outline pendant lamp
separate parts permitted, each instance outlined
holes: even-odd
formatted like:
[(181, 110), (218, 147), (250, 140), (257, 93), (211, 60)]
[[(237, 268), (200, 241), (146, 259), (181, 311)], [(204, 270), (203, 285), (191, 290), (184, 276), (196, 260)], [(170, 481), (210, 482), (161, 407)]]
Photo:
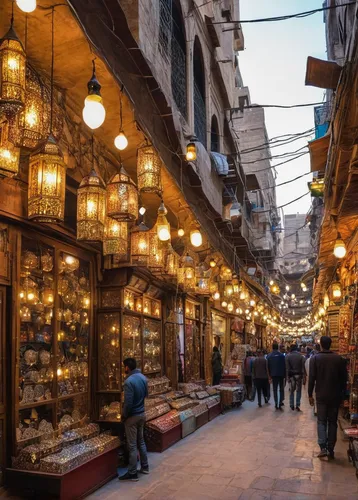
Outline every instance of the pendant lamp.
[(119, 133), (114, 140), (115, 147), (119, 150), (121, 151), (125, 149), (128, 145), (128, 141), (124, 133), (123, 128), (122, 104), (122, 99), (123, 87), (122, 87), (119, 98), (120, 100), (120, 120)]
[(91, 79), (87, 82), (88, 94), (85, 100), (85, 105), (82, 112), (83, 119), (87, 126), (93, 130), (99, 128), (103, 123), (105, 119), (106, 113), (100, 91), (101, 90), (101, 86), (96, 76), (96, 71), (95, 60), (92, 60), (93, 73)]
[(166, 217), (166, 216), (168, 212), (162, 200), (158, 210), (158, 215), (156, 224), (158, 237), (160, 241), (165, 242), (166, 242), (170, 241), (171, 237), (170, 229), (170, 225)]
[(51, 71), (51, 102), (50, 125), (50, 133), (46, 141), (30, 156), (29, 169), (28, 213), (29, 219), (39, 222), (46, 223), (61, 223), (64, 219), (66, 177), (66, 166), (63, 159), (63, 155), (52, 133), (53, 117), (53, 83), (54, 61), (54, 8), (52, 8), (52, 45), (51, 50), (52, 54)]
[(107, 186), (107, 215), (117, 220), (124, 222), (128, 222), (136, 220), (138, 215), (138, 193), (135, 185), (123, 167), (121, 167), (119, 172), (113, 176)]
[(34, 11), (36, 8), (36, 0), (16, 0), (16, 3), (17, 5), (20, 9), (21, 10), (26, 13), (30, 13)]
[(162, 272), (165, 266), (165, 249), (163, 245), (160, 241), (158, 237), (157, 227), (155, 226), (149, 231), (149, 251), (148, 266), (153, 273), (158, 273)]
[(194, 291), (196, 283), (195, 264), (193, 259), (187, 254), (181, 259), (178, 271), (178, 284), (182, 286), (184, 291)]
[(10, 29), (1, 40), (0, 45), (0, 112), (4, 113), (7, 117), (14, 115), (21, 111), (24, 107), (25, 103), (25, 85), (26, 55), (23, 46), (16, 34), (13, 27), (14, 18), (12, 13)]
[(128, 222), (120, 222), (107, 216), (104, 230), (103, 249), (103, 255), (122, 255), (124, 256), (128, 254)]
[(132, 264), (139, 266), (144, 266), (148, 265), (149, 253), (149, 228), (142, 222), (137, 226), (132, 229), (131, 236), (131, 254)]
[(171, 244), (169, 244), (166, 254), (165, 263), (165, 273), (168, 277), (173, 278), (177, 277), (179, 262), (179, 256), (174, 250)]
[(162, 190), (161, 179), (161, 161), (159, 155), (152, 146), (145, 146), (138, 149), (137, 156), (137, 166), (138, 188), (140, 192), (154, 193), (161, 195)]
[(8, 121), (4, 121), (0, 128), (0, 177), (13, 177), (18, 174), (19, 168), (20, 154), (20, 150), (13, 145), (8, 139), (9, 128), (8, 125)]
[(77, 191), (77, 239), (85, 241), (94, 242), (103, 240), (106, 215), (106, 191), (104, 183), (93, 168), (89, 175), (83, 178)]

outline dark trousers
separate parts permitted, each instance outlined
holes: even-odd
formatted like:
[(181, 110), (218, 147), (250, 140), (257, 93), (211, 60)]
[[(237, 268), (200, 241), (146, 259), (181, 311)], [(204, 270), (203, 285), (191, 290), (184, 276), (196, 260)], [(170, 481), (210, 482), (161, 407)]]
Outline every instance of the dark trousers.
[(337, 437), (337, 423), (339, 407), (338, 403), (329, 404), (325, 404), (317, 401), (317, 423), (318, 443), (321, 448), (327, 448), (328, 450), (333, 451), (336, 443)]
[(258, 404), (261, 405), (261, 399), (263, 393), (264, 398), (267, 399), (267, 394), (268, 380), (265, 378), (259, 379), (261, 378), (255, 378), (254, 381), (257, 391)]
[[(275, 405), (277, 406), (281, 405), (285, 398), (284, 395), (284, 377), (274, 376), (273, 378), (272, 376), (273, 390)], [(279, 389), (280, 395), (278, 399), (278, 387)]]
[(137, 450), (139, 450), (141, 465), (142, 469), (148, 467), (147, 451), (144, 439), (144, 433), (145, 417), (143, 413), (142, 415), (138, 415), (129, 417), (125, 422), (125, 429), (128, 449), (129, 451), (129, 459), (128, 472), (132, 475), (137, 474)]
[(252, 377), (253, 376), (245, 376), (245, 383), (247, 398), (250, 400), (252, 400), (253, 393), (252, 388), (253, 390)]
[(214, 372), (213, 375), (213, 386), (221, 384), (220, 383), (220, 381), (222, 376), (222, 372), (221, 371), (219, 372)]

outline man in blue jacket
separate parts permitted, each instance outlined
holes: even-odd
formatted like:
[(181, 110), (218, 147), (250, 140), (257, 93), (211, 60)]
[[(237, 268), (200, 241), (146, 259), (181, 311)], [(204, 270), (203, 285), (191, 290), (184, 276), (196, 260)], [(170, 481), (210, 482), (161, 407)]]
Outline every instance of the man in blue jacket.
[(149, 470), (146, 445), (144, 439), (145, 411), (144, 401), (148, 394), (148, 387), (146, 378), (137, 367), (135, 358), (128, 358), (123, 361), (125, 372), (128, 376), (124, 384), (124, 403), (122, 413), (122, 420), (125, 425), (126, 438), (129, 451), (129, 461), (128, 472), (118, 479), (122, 481), (138, 481), (137, 466), (137, 445), (139, 450), (141, 465), (140, 473), (145, 474), (149, 474)]
[[(281, 410), (283, 405), (284, 397), (284, 390), (286, 370), (285, 363), (285, 357), (278, 349), (278, 344), (274, 342), (272, 347), (273, 351), (267, 356), (268, 366), (268, 371), (273, 384), (273, 388), (275, 404), (275, 408)], [(278, 386), (280, 390), (280, 396), (278, 400)]]

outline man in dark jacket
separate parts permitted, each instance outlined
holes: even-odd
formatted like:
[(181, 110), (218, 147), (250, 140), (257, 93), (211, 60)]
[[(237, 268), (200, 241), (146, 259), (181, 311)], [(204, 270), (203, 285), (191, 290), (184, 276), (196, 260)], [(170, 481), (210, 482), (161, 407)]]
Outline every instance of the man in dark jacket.
[(268, 401), (267, 387), (268, 385), (268, 376), (267, 359), (265, 359), (264, 354), (262, 350), (257, 350), (258, 357), (254, 359), (253, 364), (253, 379), (257, 390), (258, 406), (262, 408), (261, 400), (261, 396), (263, 392), (265, 402), (267, 405)]
[(144, 401), (148, 394), (147, 378), (136, 368), (136, 360), (133, 358), (128, 358), (123, 361), (125, 372), (128, 376), (124, 384), (124, 403), (122, 413), (122, 422), (124, 420), (127, 443), (129, 451), (129, 461), (128, 472), (118, 478), (121, 480), (138, 481), (137, 466), (137, 445), (139, 450), (141, 465), (140, 473), (149, 474), (149, 470), (146, 446), (144, 439), (145, 411)]
[(328, 456), (334, 459), (334, 449), (337, 437), (337, 422), (340, 403), (346, 387), (347, 377), (347, 371), (343, 359), (336, 353), (330, 351), (331, 343), (331, 338), (326, 336), (322, 336), (320, 341), (322, 350), (310, 359), (309, 375), (308, 394), (311, 407), (314, 403), (313, 392), (315, 387), (317, 406), (317, 423), (318, 443), (321, 449), (318, 458)]
[[(277, 343), (273, 343), (272, 348), (272, 352), (268, 355), (267, 359), (268, 363), (268, 370), (270, 378), (272, 379), (275, 404), (275, 408), (282, 410), (283, 403), (284, 399), (284, 388), (286, 372), (285, 361), (285, 355), (279, 352)], [(278, 386), (280, 390), (280, 397), (278, 401)]]
[(305, 384), (306, 380), (305, 363), (305, 358), (302, 354), (298, 352), (298, 348), (296, 344), (293, 344), (290, 349), (290, 353), (285, 357), (286, 365), (287, 378), (290, 388), (290, 406), (292, 410), (295, 410), (295, 391), (296, 393), (296, 410), (301, 412), (300, 407), (302, 388), (302, 384)]

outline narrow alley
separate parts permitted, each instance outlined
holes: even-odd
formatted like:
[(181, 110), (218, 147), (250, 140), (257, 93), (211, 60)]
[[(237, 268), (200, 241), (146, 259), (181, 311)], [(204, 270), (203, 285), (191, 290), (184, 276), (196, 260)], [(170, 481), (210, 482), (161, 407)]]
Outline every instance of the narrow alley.
[(355, 470), (348, 461), (347, 456), (348, 443), (342, 441), (340, 431), (336, 451), (336, 459), (330, 462), (315, 458), (318, 452), (316, 440), (316, 422), (305, 396), (301, 413), (293, 412), (289, 409), (286, 396), (286, 406), (283, 412), (276, 411), (271, 403), (258, 410), (256, 403), (246, 401), (242, 407), (219, 417), (162, 454), (150, 454), (151, 475), (141, 476), (138, 483), (119, 484), (116, 479), (88, 498), (92, 499), (113, 500), (120, 498), (124, 500), (194, 499), (277, 500), (282, 499), (299, 500), (338, 499), (353, 500), (358, 499), (358, 484), (355, 474)]

